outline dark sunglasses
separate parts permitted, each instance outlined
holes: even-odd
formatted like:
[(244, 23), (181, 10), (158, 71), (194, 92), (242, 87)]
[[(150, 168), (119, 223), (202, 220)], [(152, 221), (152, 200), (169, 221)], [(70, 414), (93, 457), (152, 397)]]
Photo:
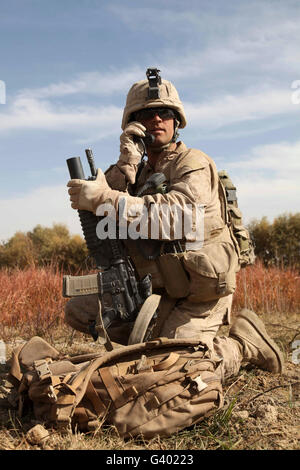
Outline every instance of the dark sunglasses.
[(138, 121), (143, 121), (153, 119), (157, 114), (161, 119), (165, 120), (169, 119), (173, 119), (177, 118), (175, 113), (172, 109), (166, 108), (161, 108), (157, 107), (159, 108), (151, 108), (143, 109), (134, 113), (134, 119)]

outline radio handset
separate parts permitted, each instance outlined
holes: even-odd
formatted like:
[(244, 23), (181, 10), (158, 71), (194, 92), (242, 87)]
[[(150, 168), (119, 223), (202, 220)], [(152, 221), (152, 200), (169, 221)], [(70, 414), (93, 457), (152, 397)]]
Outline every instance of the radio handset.
[(134, 136), (134, 138), (133, 138), (135, 142), (139, 142), (142, 143), (143, 147), (143, 151), (142, 160), (143, 160), (146, 153), (146, 147), (149, 145), (153, 144), (155, 140), (155, 136), (147, 132), (145, 132), (145, 137), (142, 137)]

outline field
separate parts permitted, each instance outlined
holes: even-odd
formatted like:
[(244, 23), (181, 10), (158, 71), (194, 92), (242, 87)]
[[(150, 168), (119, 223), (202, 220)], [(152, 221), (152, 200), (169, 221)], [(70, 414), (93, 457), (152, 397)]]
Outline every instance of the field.
[[(283, 351), (286, 362), (285, 370), (281, 377), (247, 366), (241, 368), (239, 375), (224, 385), (225, 407), (192, 429), (184, 430), (169, 438), (155, 438), (148, 442), (135, 440), (123, 441), (112, 428), (103, 427), (90, 434), (72, 433), (65, 435), (50, 429), (46, 438), (35, 444), (30, 439), (27, 433), (36, 423), (31, 415), (20, 419), (8, 396), (9, 390), (5, 379), (9, 364), (0, 364), (0, 449), (13, 450), (47, 449), (52, 450), (74, 449), (145, 450), (221, 449), (244, 450), (266, 449), (270, 450), (299, 449), (300, 439), (299, 429), (300, 419), (300, 376), (299, 372), (300, 350), (300, 277), (294, 269), (265, 268), (258, 261), (255, 266), (242, 270), (238, 276), (238, 283), (233, 306), (233, 316), (244, 306), (257, 312), (263, 319), (269, 332)], [(66, 300), (61, 295), (62, 274), (57, 267), (53, 266), (42, 268), (30, 267), (24, 270), (13, 270), (1, 269), (0, 274), (0, 314), (1, 318), (0, 337), (6, 344), (8, 359), (16, 346), (36, 335), (41, 336), (63, 353), (74, 354), (93, 352), (100, 346), (85, 335), (71, 330), (63, 322), (63, 311)], [(226, 334), (229, 327), (223, 327), (220, 334)]]

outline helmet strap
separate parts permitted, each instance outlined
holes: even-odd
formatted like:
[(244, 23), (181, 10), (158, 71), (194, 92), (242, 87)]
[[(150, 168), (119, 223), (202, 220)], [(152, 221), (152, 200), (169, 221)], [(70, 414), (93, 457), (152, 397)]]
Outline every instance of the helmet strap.
[(180, 121), (176, 119), (174, 121), (174, 132), (171, 142), (176, 142), (177, 138), (178, 140), (179, 135), (178, 128), (179, 130)]

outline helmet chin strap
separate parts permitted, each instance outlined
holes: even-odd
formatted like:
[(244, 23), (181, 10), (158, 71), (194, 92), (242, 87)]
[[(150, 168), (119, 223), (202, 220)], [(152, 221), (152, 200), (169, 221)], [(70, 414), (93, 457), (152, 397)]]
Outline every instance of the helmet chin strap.
[(180, 122), (176, 119), (174, 119), (174, 133), (171, 140), (167, 143), (163, 145), (159, 146), (155, 146), (152, 144), (148, 145), (148, 146), (151, 150), (152, 153), (160, 153), (163, 151), (167, 150), (172, 143), (175, 143), (179, 135), (178, 129), (180, 124)]

